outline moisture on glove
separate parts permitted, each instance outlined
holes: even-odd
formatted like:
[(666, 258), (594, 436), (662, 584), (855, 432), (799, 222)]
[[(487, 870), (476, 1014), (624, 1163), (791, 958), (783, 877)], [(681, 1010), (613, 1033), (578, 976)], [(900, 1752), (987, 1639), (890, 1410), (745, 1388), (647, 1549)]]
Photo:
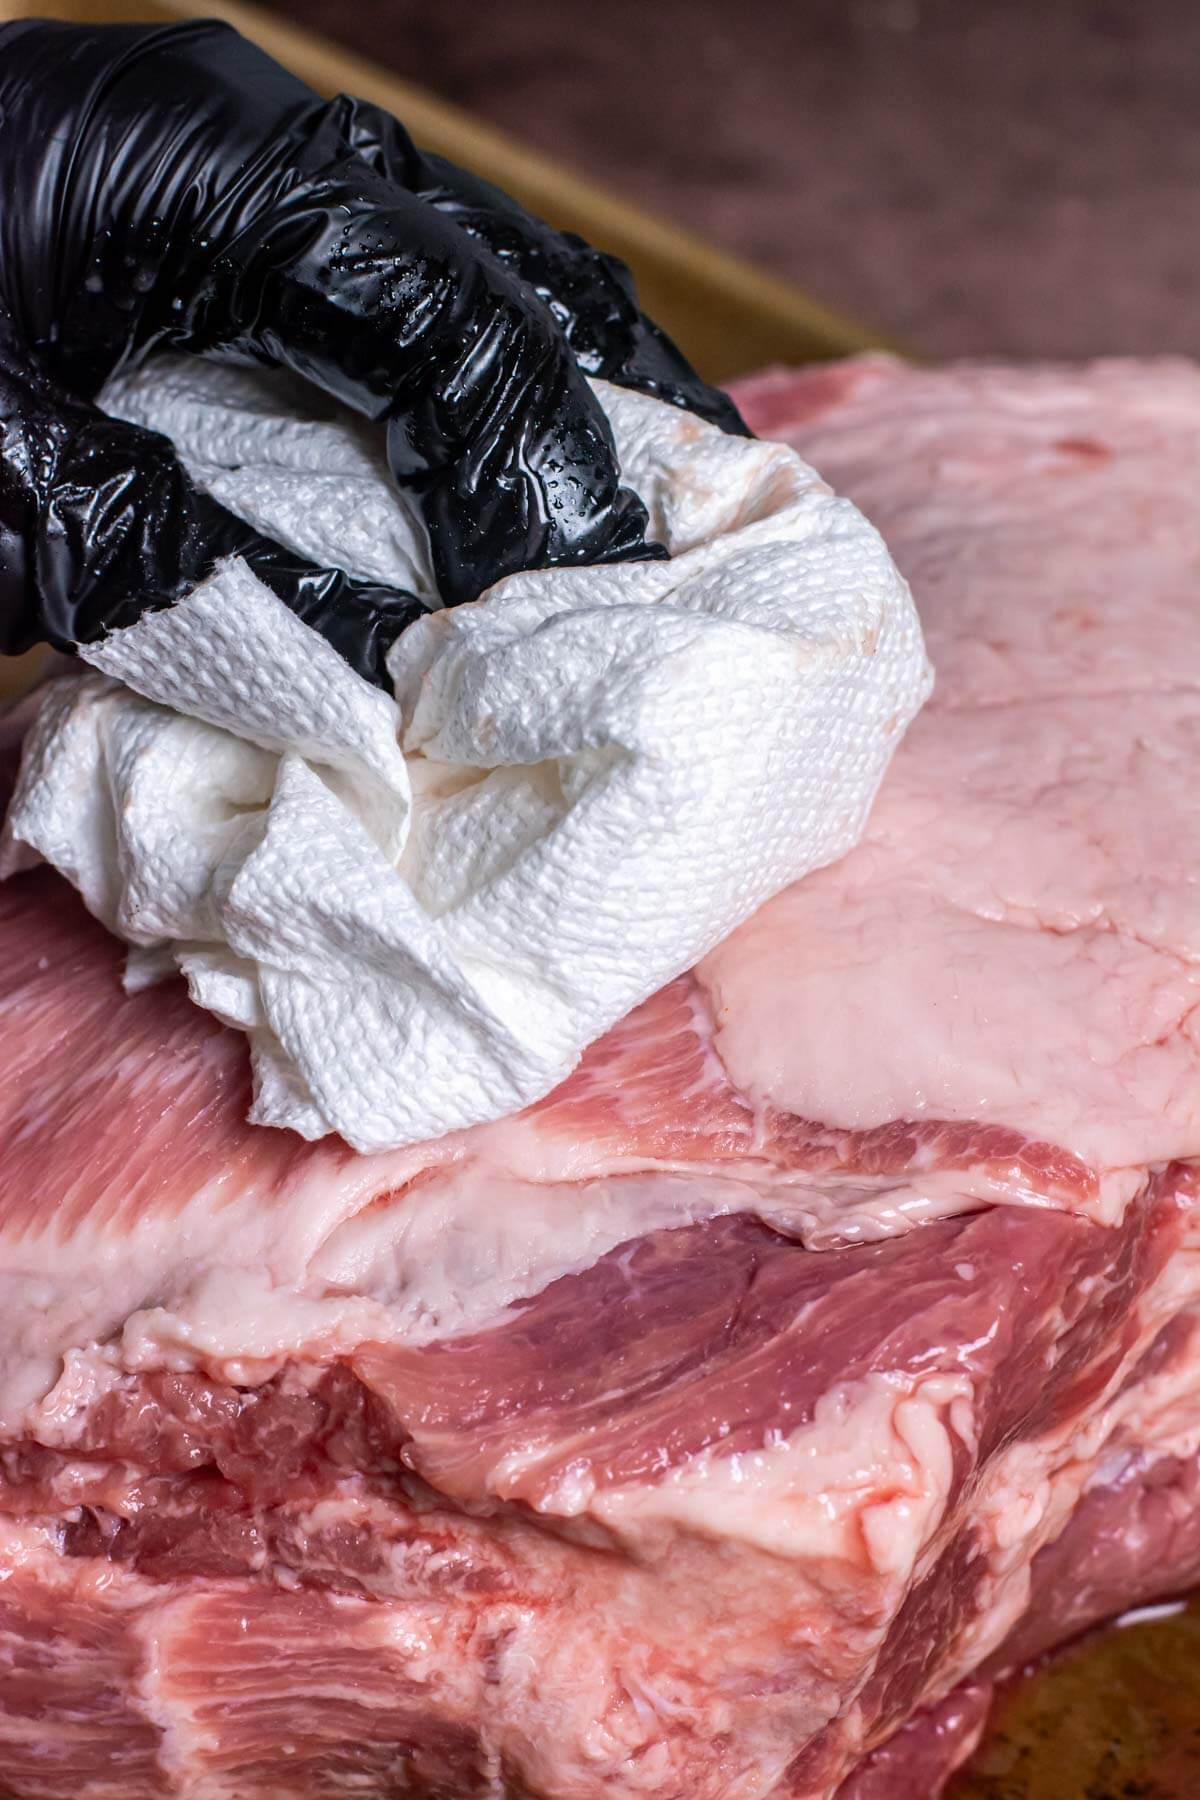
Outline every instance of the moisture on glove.
[(315, 567), (252, 530), (194, 486), (165, 438), (103, 415), (93, 401), (120, 364), (159, 348), (288, 368), (385, 427), (392, 472), (419, 496), (441, 598), (454, 605), (519, 568), (652, 557), (642, 502), (621, 486), (610, 431), (585, 377), (593, 374), (655, 394), (736, 432), (745, 429), (728, 399), (703, 384), (667, 339), (640, 313), (624, 266), (531, 217), (488, 183), (418, 151), (400, 125), (377, 108), (343, 96), (328, 103), (223, 24), (84, 27), (29, 20), (0, 28), (0, 651), (14, 653), (42, 640), (69, 649), (182, 597), (221, 557), (235, 553), (370, 680), (383, 682), (386, 649), (423, 606), (415, 597)]

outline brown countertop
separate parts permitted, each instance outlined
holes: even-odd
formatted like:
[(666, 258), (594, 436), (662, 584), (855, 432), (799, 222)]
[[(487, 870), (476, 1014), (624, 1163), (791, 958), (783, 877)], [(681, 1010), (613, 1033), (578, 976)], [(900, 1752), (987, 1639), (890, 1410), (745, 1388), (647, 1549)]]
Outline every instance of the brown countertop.
[(1200, 348), (1200, 129), (1196, 115), (1196, 71), (1200, 66), (1200, 10), (1189, 0), (717, 0), (519, 0), (508, 6), (392, 0), (274, 0), (275, 9), (430, 87), (639, 201), (703, 232), (927, 354), (1065, 355)]

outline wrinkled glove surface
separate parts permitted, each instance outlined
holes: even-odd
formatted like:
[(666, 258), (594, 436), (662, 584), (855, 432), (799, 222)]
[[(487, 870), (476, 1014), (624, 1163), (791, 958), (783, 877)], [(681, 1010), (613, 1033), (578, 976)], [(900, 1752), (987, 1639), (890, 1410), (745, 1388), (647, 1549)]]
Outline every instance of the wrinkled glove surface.
[(288, 368), (385, 428), (391, 470), (419, 496), (441, 598), (457, 604), (518, 569), (654, 557), (641, 501), (621, 486), (609, 426), (586, 381), (595, 375), (654, 394), (738, 433), (745, 429), (730, 401), (701, 382), (670, 342), (640, 313), (624, 266), (529, 216), (490, 184), (418, 151), (400, 125), (376, 107), (342, 96), (328, 103), (222, 24), (88, 27), (29, 20), (0, 28), (0, 652), (17, 653), (43, 640), (66, 650), (182, 598), (224, 555), (242, 554), (258, 576), (370, 679), (385, 684), (385, 651), (423, 607), (415, 597), (314, 566), (248, 527), (193, 485), (165, 437), (105, 416), (93, 403), (106, 378), (123, 363), (159, 348)]

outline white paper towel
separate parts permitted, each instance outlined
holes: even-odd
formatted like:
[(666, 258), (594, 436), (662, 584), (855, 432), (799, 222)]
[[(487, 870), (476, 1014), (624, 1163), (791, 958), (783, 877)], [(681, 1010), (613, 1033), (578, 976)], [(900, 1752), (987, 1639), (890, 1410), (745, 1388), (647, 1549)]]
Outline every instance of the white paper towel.
[[(408, 1143), (514, 1111), (551, 1089), (609, 1024), (709, 949), (770, 895), (855, 843), (893, 748), (929, 690), (930, 675), (911, 598), (877, 533), (785, 446), (733, 438), (647, 397), (596, 384), (613, 426), (624, 481), (639, 492), (673, 560), (525, 574), (500, 582), (477, 604), (431, 613), (404, 633), (390, 656), (396, 701), (365, 683), (234, 558), (181, 602), (84, 651), (98, 673), (53, 684), (30, 736), (6, 830), (9, 870), (34, 852), (61, 868), (100, 919), (132, 946), (131, 980), (181, 967), (196, 1000), (249, 1034), (257, 1085), (252, 1118), (316, 1136), (334, 1129), (363, 1151)], [(416, 512), (393, 490), (378, 441), (344, 416), (296, 417), (294, 392), (267, 377), (197, 363), (154, 364), (110, 387), (107, 406), (172, 435), (194, 476), (237, 513), (314, 559), (430, 594), (428, 550)]]

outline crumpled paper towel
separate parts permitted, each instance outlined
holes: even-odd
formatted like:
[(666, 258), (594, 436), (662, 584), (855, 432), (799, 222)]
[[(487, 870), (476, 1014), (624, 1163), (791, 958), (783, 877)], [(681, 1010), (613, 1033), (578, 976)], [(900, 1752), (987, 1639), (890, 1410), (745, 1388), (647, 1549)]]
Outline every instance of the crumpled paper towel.
[[(472, 605), (429, 613), (399, 639), (389, 659), (396, 700), (367, 684), (234, 558), (182, 601), (83, 651), (98, 672), (51, 683), (28, 739), (2, 851), (6, 873), (37, 855), (59, 867), (107, 927), (131, 945), (130, 982), (181, 968), (195, 1001), (248, 1034), (256, 1079), (252, 1119), (314, 1137), (335, 1130), (361, 1151), (410, 1143), (514, 1111), (550, 1090), (608, 1025), (708, 950), (773, 893), (854, 845), (892, 752), (932, 681), (912, 600), (876, 531), (787, 447), (733, 438), (651, 398), (596, 383), (613, 428), (624, 480), (640, 494), (673, 560), (514, 575)], [(378, 437), (336, 412), (298, 417), (296, 394), (270, 377), (198, 363), (157, 364), (118, 379), (104, 397), (109, 409), (169, 433), (197, 479), (249, 521), (316, 560), (430, 593), (427, 545), (416, 512), (390, 483)]]

